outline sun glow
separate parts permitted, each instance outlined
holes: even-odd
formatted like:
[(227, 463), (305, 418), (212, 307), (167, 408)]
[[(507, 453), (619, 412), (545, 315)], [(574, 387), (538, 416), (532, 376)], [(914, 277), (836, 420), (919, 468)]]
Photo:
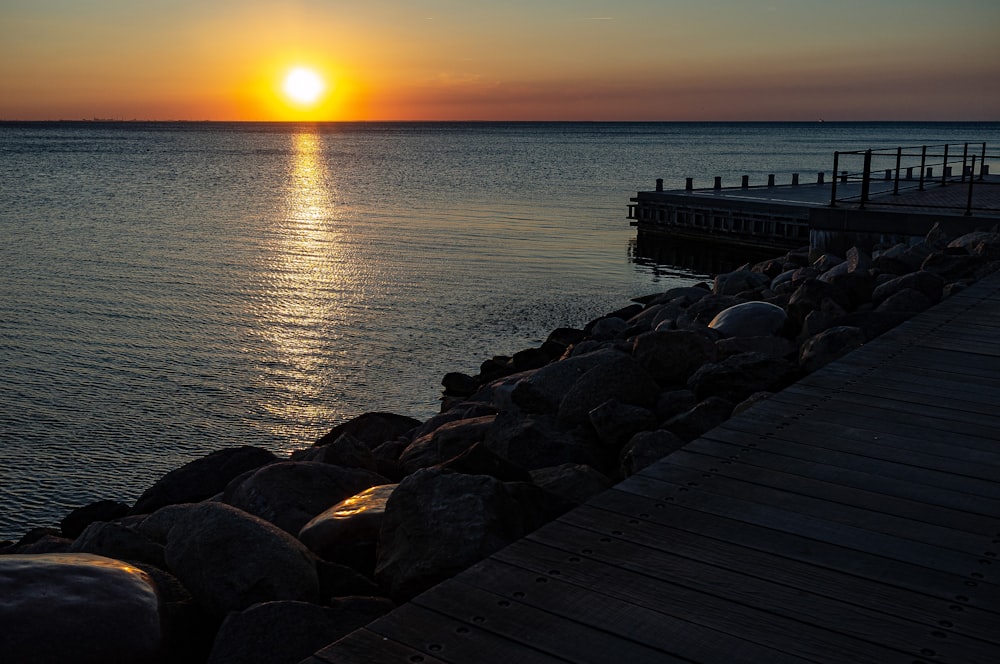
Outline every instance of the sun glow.
[(313, 106), (319, 101), (326, 89), (326, 84), (321, 76), (314, 70), (303, 67), (297, 67), (288, 72), (284, 80), (282, 89), (289, 100), (301, 106)]

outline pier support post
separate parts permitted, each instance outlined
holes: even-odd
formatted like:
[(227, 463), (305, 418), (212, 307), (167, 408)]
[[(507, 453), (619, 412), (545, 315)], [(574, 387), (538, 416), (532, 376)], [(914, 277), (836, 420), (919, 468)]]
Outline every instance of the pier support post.
[(816, 184), (819, 185), (823, 185), (825, 182), (825, 172), (818, 172), (817, 175), (817, 180)]
[(905, 179), (908, 180), (912, 180), (913, 178), (913, 167), (911, 166), (906, 168), (906, 175)]
[(721, 176), (715, 176), (714, 180), (714, 184), (713, 188), (716, 190), (720, 190), (722, 188), (721, 181), (722, 180)]
[(741, 188), (746, 189), (750, 188), (749, 187), (749, 176), (747, 175), (743, 175), (741, 179)]
[(792, 186), (798, 186), (799, 184), (799, 174), (797, 173), (793, 173), (792, 176), (792, 183), (791, 181)]
[(685, 190), (688, 191), (692, 191), (693, 189), (693, 178), (689, 177), (687, 178), (686, 179)]
[(661, 178), (657, 178), (656, 181), (656, 191), (658, 192), (662, 192), (663, 190), (663, 179)]
[(772, 187), (775, 186), (775, 175), (773, 174), (769, 174), (768, 177), (768, 187)]

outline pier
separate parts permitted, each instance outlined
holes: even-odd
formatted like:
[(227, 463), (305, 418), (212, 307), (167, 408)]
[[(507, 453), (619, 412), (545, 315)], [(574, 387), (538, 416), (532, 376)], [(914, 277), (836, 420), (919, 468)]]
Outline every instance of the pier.
[(684, 189), (666, 190), (659, 179), (654, 190), (637, 192), (628, 206), (628, 217), (639, 232), (680, 239), (786, 251), (806, 245), (841, 253), (852, 245), (871, 250), (874, 245), (913, 241), (925, 234), (935, 222), (942, 222), (951, 232), (962, 233), (1000, 222), (1000, 177), (989, 173), (989, 161), (998, 157), (989, 154), (983, 142), (834, 153), (831, 173), (819, 172), (810, 183), (793, 173), (790, 182), (781, 183), (771, 174), (765, 184), (753, 185), (745, 175), (738, 186), (723, 186), (722, 177), (715, 177), (712, 187), (697, 188), (689, 177)]
[(994, 275), (959, 293), (748, 410), (574, 510), (307, 659), (302, 664), (528, 662), (857, 662), (918, 664), (1000, 662), (1000, 318), (1000, 275)]

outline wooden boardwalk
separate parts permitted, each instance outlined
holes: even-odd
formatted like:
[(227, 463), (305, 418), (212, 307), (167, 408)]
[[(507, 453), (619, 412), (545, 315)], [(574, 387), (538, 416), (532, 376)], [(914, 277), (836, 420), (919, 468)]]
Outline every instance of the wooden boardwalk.
[(1000, 275), (977, 284), (737, 417), (642, 472), (310, 658), (307, 664), (530, 662), (901, 662), (1000, 663)]

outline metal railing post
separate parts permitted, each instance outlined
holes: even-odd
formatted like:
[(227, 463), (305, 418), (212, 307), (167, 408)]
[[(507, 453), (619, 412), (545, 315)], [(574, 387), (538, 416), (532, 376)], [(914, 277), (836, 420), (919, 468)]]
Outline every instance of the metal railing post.
[(868, 201), (869, 197), (871, 174), (872, 148), (865, 151), (862, 178), (861, 196), (859, 209), (864, 209), (865, 205)]
[(830, 207), (836, 207), (837, 196), (836, 198), (837, 190), (837, 179), (839, 156), (839, 152), (835, 151), (834, 156), (833, 171), (831, 196)]
[[(975, 177), (970, 177), (969, 180), (967, 202), (965, 213), (965, 216), (972, 216), (973, 189), (975, 180)], [(972, 161), (973, 174), (975, 170), (976, 156), (973, 154)]]
[(946, 182), (948, 169), (947, 168), (948, 160), (949, 144), (945, 143), (944, 146), (944, 150), (942, 168), (942, 173), (940, 186), (946, 186)]
[(984, 178), (986, 165), (986, 142), (983, 142), (982, 146), (982, 150), (980, 164), (980, 178), (981, 182)]
[(897, 147), (896, 156), (895, 174), (893, 191), (893, 195), (899, 195), (899, 183), (900, 177), (901, 161), (902, 147)]
[(965, 182), (967, 166), (968, 154), (968, 143), (966, 142), (963, 147), (962, 168), (961, 182)]
[(923, 146), (922, 145), (921, 158), (920, 175), (919, 180), (919, 184), (918, 191), (924, 191), (925, 170), (926, 156), (927, 145)]

